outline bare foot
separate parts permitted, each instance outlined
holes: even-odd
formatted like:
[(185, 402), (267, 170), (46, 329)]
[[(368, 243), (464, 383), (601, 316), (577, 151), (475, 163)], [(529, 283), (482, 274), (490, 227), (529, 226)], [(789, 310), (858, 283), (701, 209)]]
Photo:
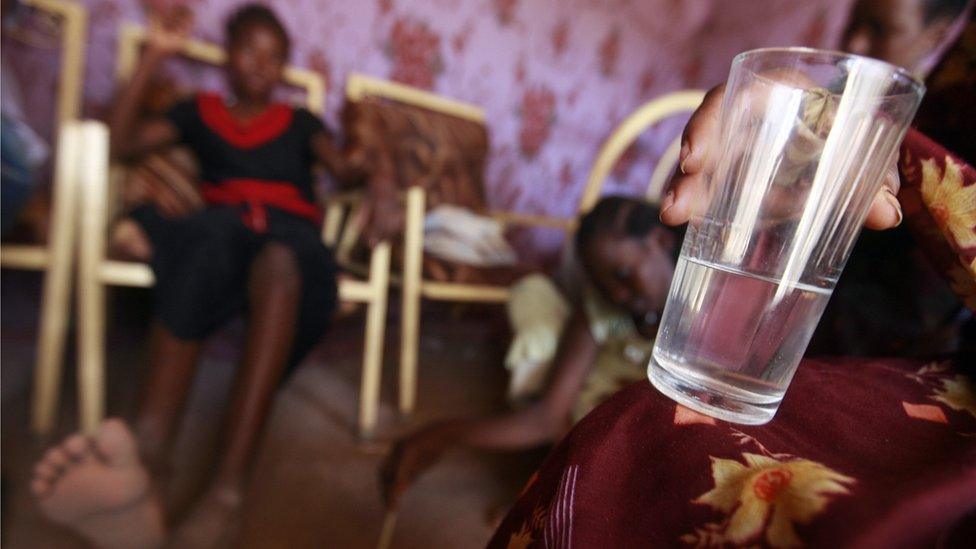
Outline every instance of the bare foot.
[(31, 487), (43, 514), (51, 521), (63, 525), (85, 537), (96, 547), (118, 549), (139, 549), (161, 547), (165, 535), (162, 509), (150, 488), (150, 477), (139, 461), (135, 440), (126, 425), (118, 418), (105, 421), (92, 437), (76, 434), (69, 437), (60, 445), (49, 450), (35, 467)]
[(175, 532), (170, 546), (176, 549), (212, 549), (232, 546), (236, 539), (243, 499), (241, 491), (235, 488), (222, 488), (216, 487), (210, 489), (193, 508), (188, 516)]

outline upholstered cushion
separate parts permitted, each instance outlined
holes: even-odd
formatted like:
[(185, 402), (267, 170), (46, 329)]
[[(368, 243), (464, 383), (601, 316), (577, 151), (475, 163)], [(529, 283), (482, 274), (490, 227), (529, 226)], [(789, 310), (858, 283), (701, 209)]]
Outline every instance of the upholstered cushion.
[(343, 112), (343, 123), (350, 148), (362, 148), (375, 154), (388, 154), (394, 165), (397, 181), (402, 189), (412, 185), (421, 185), (427, 190), (427, 206), (431, 208), (443, 203), (465, 207), (476, 212), (484, 211), (483, 174), (488, 147), (488, 136), (484, 126), (475, 122), (413, 106), (379, 99), (368, 98), (357, 102), (347, 102)]
[(918, 131), (911, 129), (903, 142), (899, 164), (902, 183), (899, 199), (903, 207), (906, 222), (930, 259), (947, 278), (952, 288), (970, 309), (976, 310), (976, 170), (959, 158)]
[[(442, 204), (461, 206), (477, 213), (486, 211), (483, 180), (485, 162), (488, 151), (488, 135), (485, 126), (473, 121), (397, 102), (374, 98), (346, 102), (343, 112), (343, 124), (349, 150), (366, 150), (366, 156), (387, 155), (394, 167), (396, 180), (401, 189), (417, 184), (425, 187), (428, 210)], [(536, 270), (535, 265), (489, 268), (464, 265), (424, 255), (424, 278), (441, 281), (507, 285), (526, 273)], [(364, 256), (362, 249), (358, 256)]]

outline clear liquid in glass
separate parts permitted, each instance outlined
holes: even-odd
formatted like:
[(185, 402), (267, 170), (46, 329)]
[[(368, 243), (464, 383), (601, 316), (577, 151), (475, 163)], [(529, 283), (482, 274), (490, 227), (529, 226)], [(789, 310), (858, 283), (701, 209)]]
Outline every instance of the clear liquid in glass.
[(776, 412), (829, 298), (832, 290), (800, 283), (788, 284), (772, 279), (683, 256), (678, 261), (666, 309), (663, 315), (648, 372), (651, 382), (663, 393), (701, 412), (736, 423), (759, 424), (768, 422)]

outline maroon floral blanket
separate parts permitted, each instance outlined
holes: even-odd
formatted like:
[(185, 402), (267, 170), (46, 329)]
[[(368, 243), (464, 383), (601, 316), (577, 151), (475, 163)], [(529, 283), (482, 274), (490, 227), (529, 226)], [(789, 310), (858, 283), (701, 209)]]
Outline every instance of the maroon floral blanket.
[(741, 426), (718, 421), (679, 406), (642, 381), (621, 392), (595, 410), (573, 429), (534, 475), (490, 542), (490, 547), (547, 547), (772, 546), (871, 547), (966, 546), (976, 533), (976, 392), (973, 379), (961, 373), (964, 362), (887, 359), (804, 360), (775, 419), (765, 426)]

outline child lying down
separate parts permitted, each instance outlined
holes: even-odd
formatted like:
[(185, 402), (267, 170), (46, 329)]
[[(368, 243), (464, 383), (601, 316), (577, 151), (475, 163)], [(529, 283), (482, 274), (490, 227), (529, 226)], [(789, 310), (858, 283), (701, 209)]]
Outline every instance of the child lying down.
[(571, 426), (601, 402), (625, 386), (643, 377), (674, 269), (678, 238), (674, 232), (660, 223), (658, 209), (641, 200), (614, 196), (605, 198), (581, 220), (574, 244), (582, 281), (575, 283), (568, 272), (561, 290), (542, 275), (531, 275), (514, 286), (508, 309), (516, 336), (505, 362), (512, 371), (509, 396), (517, 401), (532, 400), (515, 411), (485, 418), (449, 420), (433, 423), (398, 441), (383, 467), (384, 496), (391, 507), (405, 488), (452, 446), (511, 451), (531, 448), (559, 440)]

